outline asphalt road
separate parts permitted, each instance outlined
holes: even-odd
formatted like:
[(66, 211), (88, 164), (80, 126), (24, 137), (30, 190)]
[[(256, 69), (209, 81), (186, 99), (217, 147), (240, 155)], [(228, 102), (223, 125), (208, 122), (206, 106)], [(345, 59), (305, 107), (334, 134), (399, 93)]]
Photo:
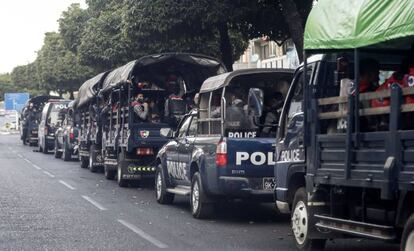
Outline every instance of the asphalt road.
[[(0, 250), (181, 250), (296, 250), (289, 225), (289, 218), (275, 213), (272, 205), (258, 205), (238, 202), (219, 204), (214, 218), (209, 220), (197, 220), (192, 217), (189, 208), (189, 200), (185, 197), (178, 197), (173, 205), (167, 206), (156, 204), (152, 182), (137, 188), (121, 188), (113, 181), (107, 181), (101, 173), (92, 173), (88, 170), (82, 169), (77, 161), (70, 162), (54, 159), (53, 155), (34, 152), (34, 148), (21, 145), (18, 135), (0, 135)], [(327, 246), (326, 251), (343, 251), (347, 250), (398, 251), (398, 246), (372, 241), (353, 239), (330, 241)]]

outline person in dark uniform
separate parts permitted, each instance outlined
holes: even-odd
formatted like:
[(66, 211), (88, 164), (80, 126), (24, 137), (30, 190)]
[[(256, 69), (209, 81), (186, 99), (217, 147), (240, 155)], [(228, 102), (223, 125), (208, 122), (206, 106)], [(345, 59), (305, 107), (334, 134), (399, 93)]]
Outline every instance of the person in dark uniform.
[(185, 114), (187, 110), (186, 108), (186, 104), (185, 102), (179, 94), (180, 94), (180, 89), (179, 85), (171, 76), (167, 82), (168, 88), (169, 88), (171, 93), (170, 94), (166, 100), (164, 106), (164, 117), (167, 123), (174, 128), (178, 125), (178, 123), (180, 120)]
[(146, 121), (148, 120), (149, 112), (149, 106), (147, 102), (146, 101), (145, 103), (144, 96), (142, 93), (138, 93), (136, 96), (135, 100), (133, 101), (131, 105), (132, 105), (134, 111), (138, 118), (141, 122)]

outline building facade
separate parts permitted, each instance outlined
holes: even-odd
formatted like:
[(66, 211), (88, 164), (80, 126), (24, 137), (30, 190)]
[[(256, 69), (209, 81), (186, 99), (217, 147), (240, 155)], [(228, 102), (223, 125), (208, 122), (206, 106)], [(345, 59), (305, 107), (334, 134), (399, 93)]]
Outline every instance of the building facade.
[(248, 47), (245, 52), (240, 58), (239, 60), (235, 62), (233, 66), (234, 70), (238, 69), (255, 68), (296, 68), (299, 64), (299, 62), (295, 47), (292, 41), (288, 40), (280, 46), (276, 42), (270, 41), (267, 37), (263, 37), (257, 39), (251, 40)]

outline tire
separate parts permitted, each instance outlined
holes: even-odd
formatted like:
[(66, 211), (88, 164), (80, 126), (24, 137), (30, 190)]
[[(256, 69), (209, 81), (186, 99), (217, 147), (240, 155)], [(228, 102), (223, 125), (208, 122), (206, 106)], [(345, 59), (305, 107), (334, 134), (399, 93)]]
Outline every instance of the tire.
[(72, 158), (71, 154), (71, 150), (67, 149), (67, 145), (64, 141), (63, 144), (63, 150), (62, 148), (63, 152), (62, 155), (63, 161), (70, 161)]
[(94, 173), (98, 172), (99, 168), (94, 165), (96, 158), (96, 146), (93, 144), (91, 144), (89, 152), (89, 167), (90, 171)]
[(106, 179), (110, 180), (114, 180), (117, 173), (115, 170), (109, 170), (108, 165), (105, 164), (104, 167), (104, 175)]
[(406, 223), (403, 231), (400, 248), (400, 251), (410, 251), (414, 250), (414, 212), (409, 218)]
[(210, 202), (207, 202), (208, 198), (204, 191), (201, 180), (201, 177), (198, 171), (193, 176), (191, 186), (191, 190), (190, 201), (191, 211), (194, 218), (201, 219), (209, 218), (213, 214), (214, 208), (214, 204)]
[(54, 157), (58, 159), (61, 158), (62, 154), (59, 150), (58, 152), (58, 145), (56, 141), (55, 142)]
[(307, 204), (307, 196), (305, 188), (302, 187), (297, 190), (295, 194), (292, 208), (293, 208), (291, 216), (291, 225), (297, 248), (301, 250), (312, 251), (316, 251), (323, 250), (326, 243), (326, 239), (309, 239), (309, 230), (311, 219), (310, 221), (309, 210)]
[(174, 194), (172, 193), (167, 192), (167, 188), (164, 174), (163, 169), (161, 163), (157, 165), (155, 180), (155, 194), (157, 202), (161, 204), (172, 204), (174, 199)]
[(79, 157), (80, 161), (80, 164), (81, 168), (85, 168), (84, 169), (88, 168), (88, 159), (86, 157), (82, 156)]
[(127, 187), (129, 182), (128, 180), (122, 178), (123, 173), (122, 168), (123, 170), (123, 165), (124, 165), (126, 161), (125, 160), (125, 153), (123, 150), (118, 153), (117, 170), (117, 181), (119, 186), (122, 187)]

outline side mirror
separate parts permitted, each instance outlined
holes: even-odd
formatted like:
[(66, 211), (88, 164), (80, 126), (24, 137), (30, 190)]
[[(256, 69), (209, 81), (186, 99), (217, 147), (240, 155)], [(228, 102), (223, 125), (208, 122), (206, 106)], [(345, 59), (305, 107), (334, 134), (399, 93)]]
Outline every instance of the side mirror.
[(262, 116), (263, 109), (263, 105), (264, 95), (262, 90), (258, 88), (251, 88), (249, 89), (248, 100), (248, 114), (249, 116), (258, 117)]
[(292, 118), (290, 120), (288, 124), (288, 129), (294, 129), (295, 127), (299, 127), (303, 126), (304, 120), (304, 116), (303, 112), (299, 112), (295, 114), (294, 114)]
[(172, 128), (161, 128), (160, 131), (160, 135), (167, 138), (173, 138), (174, 136), (174, 132), (170, 129)]

